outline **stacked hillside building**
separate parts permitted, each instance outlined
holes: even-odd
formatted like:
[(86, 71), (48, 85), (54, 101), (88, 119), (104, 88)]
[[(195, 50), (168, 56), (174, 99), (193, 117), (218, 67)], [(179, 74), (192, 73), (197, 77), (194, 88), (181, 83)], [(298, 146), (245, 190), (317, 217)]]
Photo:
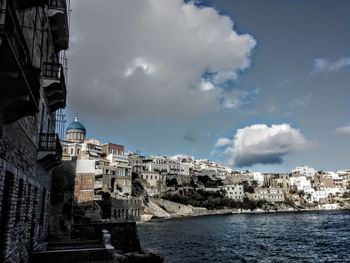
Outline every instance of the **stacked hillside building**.
[(47, 239), (48, 233), (48, 206), (50, 198), (51, 182), (51, 169), (61, 163), (62, 147), (56, 131), (56, 113), (66, 105), (66, 85), (65, 72), (66, 68), (65, 51), (68, 47), (69, 40), (67, 0), (0, 0), (0, 262), (27, 262), (29, 253)]
[[(97, 139), (87, 139), (85, 126), (77, 118), (67, 127), (65, 138), (61, 140), (63, 151), (63, 163), (74, 168), (70, 171), (74, 173), (74, 207), (85, 213), (86, 218), (91, 217), (86, 212), (92, 209), (95, 211), (101, 210), (96, 215), (92, 215), (91, 220), (110, 219), (113, 221), (137, 220), (141, 217), (142, 202), (140, 198), (132, 197), (132, 169), (129, 163), (129, 157), (125, 154), (123, 145), (112, 143), (110, 142), (103, 144)], [(107, 218), (99, 207), (107, 198), (111, 202), (111, 209)], [(59, 177), (64, 176), (64, 167), (59, 167), (57, 172)]]

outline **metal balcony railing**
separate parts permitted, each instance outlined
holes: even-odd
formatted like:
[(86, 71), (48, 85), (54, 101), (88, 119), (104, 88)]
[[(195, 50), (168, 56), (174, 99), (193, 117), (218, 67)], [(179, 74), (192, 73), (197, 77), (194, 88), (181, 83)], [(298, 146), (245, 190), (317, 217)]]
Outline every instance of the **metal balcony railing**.
[(48, 0), (16, 0), (16, 7), (20, 10), (21, 10), (37, 6), (43, 6), (48, 3)]
[(65, 0), (49, 0), (49, 6), (50, 8), (59, 9), (65, 9), (66, 11), (67, 7), (67, 1)]
[(0, 34), (4, 34), (7, 36), (8, 40), (12, 47), (18, 60), (22, 66), (27, 66), (31, 65), (29, 49), (27, 45), (17, 18), (16, 12), (14, 7), (12, 1), (4, 0), (0, 0)]
[(59, 63), (49, 62), (45, 62), (44, 65), (43, 70), (43, 74), (45, 78), (52, 80), (56, 80), (60, 84), (52, 86), (50, 86), (49, 90), (53, 91), (53, 90), (57, 91), (52, 93), (51, 92), (52, 96), (48, 96), (49, 101), (53, 101), (56, 102), (52, 108), (53, 112), (54, 111), (60, 108), (64, 108), (66, 104), (66, 93), (67, 95), (66, 86), (66, 82), (63, 68), (61, 64)]
[(0, 0), (0, 39), (1, 43), (0, 48), (4, 49), (5, 53), (4, 54), (8, 57), (5, 59), (0, 58), (0, 64), (5, 63), (4, 67), (9, 67), (8, 62), (11, 61), (11, 65), (21, 73), (19, 79), (23, 79), (23, 86), (27, 87), (26, 96), (27, 94), (31, 97), (31, 101), (36, 111), (38, 110), (38, 104), (40, 96), (40, 84), (37, 78), (39, 71), (33, 67), (28, 46), (22, 30), (20, 26), (14, 6), (13, 1), (7, 0)]
[(48, 62), (44, 62), (44, 68), (43, 73), (44, 77), (54, 79), (60, 80), (60, 75), (63, 74), (62, 65), (58, 63)]
[(48, 151), (52, 152), (55, 151), (60, 159), (61, 159), (63, 151), (58, 135), (54, 133), (40, 133), (39, 142), (39, 151)]

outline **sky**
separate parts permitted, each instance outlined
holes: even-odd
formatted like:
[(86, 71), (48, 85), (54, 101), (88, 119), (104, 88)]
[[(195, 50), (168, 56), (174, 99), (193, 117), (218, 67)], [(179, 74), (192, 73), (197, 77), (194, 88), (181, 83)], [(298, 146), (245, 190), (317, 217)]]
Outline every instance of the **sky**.
[(69, 59), (68, 104), (66, 111), (67, 124), (71, 122), (76, 114), (87, 129), (88, 137), (125, 145), (127, 151), (139, 151), (145, 155), (168, 155), (183, 154), (212, 160), (239, 170), (249, 170), (267, 172), (286, 172), (297, 166), (308, 165), (320, 170), (337, 170), (350, 168), (350, 21), (350, 0), (216, 0), (189, 1), (177, 0), (72, 0)]

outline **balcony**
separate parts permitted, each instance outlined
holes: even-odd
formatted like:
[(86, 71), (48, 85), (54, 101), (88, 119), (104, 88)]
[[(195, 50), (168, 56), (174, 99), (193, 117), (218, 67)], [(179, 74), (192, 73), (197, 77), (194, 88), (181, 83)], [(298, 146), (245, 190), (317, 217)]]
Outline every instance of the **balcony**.
[(47, 170), (49, 170), (53, 167), (60, 164), (61, 162), (63, 150), (58, 135), (54, 133), (40, 133), (39, 142), (39, 148), (37, 156), (37, 160), (42, 163)]
[(48, 0), (14, 0), (15, 4), (17, 9), (22, 10), (34, 7), (40, 6), (44, 7), (43, 6), (48, 3)]
[(66, 85), (63, 68), (61, 64), (57, 63), (46, 62), (44, 63), (43, 78), (43, 86), (46, 91), (46, 94), (48, 99), (49, 107), (50, 111), (53, 112), (61, 108), (65, 108), (66, 104)]
[(31, 62), (29, 50), (18, 21), (15, 9), (12, 1), (4, 0), (0, 0), (0, 81), (1, 85), (0, 94), (0, 111), (4, 111), (4, 122), (9, 123), (13, 122), (25, 116), (33, 116), (38, 112), (38, 108), (40, 95), (40, 70), (33, 67)]
[(68, 21), (67, 8), (67, 4), (66, 0), (49, 0), (49, 13), (51, 29), (54, 46), (56, 52), (63, 50), (67, 50), (69, 45), (69, 32)]

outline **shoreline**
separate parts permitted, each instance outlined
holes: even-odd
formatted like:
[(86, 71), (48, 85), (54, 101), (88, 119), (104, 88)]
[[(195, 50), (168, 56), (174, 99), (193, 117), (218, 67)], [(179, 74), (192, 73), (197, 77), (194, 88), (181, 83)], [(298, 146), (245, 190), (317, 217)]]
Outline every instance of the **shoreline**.
[(296, 209), (274, 210), (245, 210), (237, 211), (228, 209), (212, 210), (208, 210), (208, 213), (196, 213), (184, 215), (183, 214), (175, 215), (175, 214), (168, 217), (159, 217), (151, 218), (150, 220), (146, 221), (138, 221), (137, 224), (142, 224), (150, 222), (162, 222), (166, 220), (195, 218), (196, 217), (217, 216), (228, 215), (251, 214), (272, 214), (276, 213), (280, 214), (285, 213), (298, 213), (317, 212), (321, 213), (322, 212), (329, 212), (333, 211), (335, 212), (346, 211), (350, 211), (350, 208), (339, 208), (335, 209)]

